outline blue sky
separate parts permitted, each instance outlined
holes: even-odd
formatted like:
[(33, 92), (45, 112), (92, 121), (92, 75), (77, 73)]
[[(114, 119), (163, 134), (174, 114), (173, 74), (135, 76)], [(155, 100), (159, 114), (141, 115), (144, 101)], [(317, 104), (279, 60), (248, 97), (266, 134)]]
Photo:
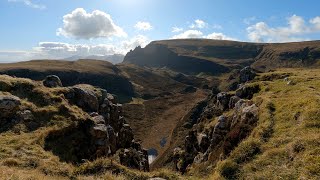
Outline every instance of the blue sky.
[(313, 0), (270, 0), (266, 1), (248, 0), (199, 0), (195, 1), (177, 0), (0, 0), (0, 20), (1, 24), (0, 33), (1, 38), (0, 49), (0, 62), (14, 61), (43, 58), (58, 59), (76, 55), (86, 56), (91, 55), (102, 55), (120, 53), (124, 54), (129, 50), (138, 45), (144, 46), (153, 40), (176, 38), (203, 38), (233, 40), (253, 42), (281, 42), (311, 40), (320, 39), (320, 2)]

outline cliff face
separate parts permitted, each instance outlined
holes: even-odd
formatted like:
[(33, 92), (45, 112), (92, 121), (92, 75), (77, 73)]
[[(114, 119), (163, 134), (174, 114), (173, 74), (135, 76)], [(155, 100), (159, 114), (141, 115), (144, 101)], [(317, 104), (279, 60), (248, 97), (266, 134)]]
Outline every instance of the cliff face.
[(284, 67), (290, 68), (293, 67), (303, 67), (318, 66), (317, 62), (320, 58), (320, 41), (312, 41), (310, 42), (284, 43), (282, 44), (269, 44), (264, 46), (260, 54), (255, 58), (256, 60), (252, 65), (255, 69), (262, 70), (267, 70)]
[(141, 66), (161, 68), (166, 67), (175, 71), (184, 73), (189, 74), (196, 74), (201, 73), (218, 74), (223, 73), (228, 71), (228, 68), (224, 66), (218, 64), (198, 57), (195, 57), (180, 55), (173, 51), (168, 48), (167, 46), (159, 44), (149, 44), (146, 48), (142, 48), (138, 47), (134, 51), (130, 51), (125, 57), (124, 62), (129, 63), (135, 64)]
[(240, 69), (245, 66), (251, 65), (258, 70), (265, 71), (276, 68), (285, 67), (303, 67), (315, 65), (320, 56), (320, 42), (316, 41), (292, 43), (276, 43), (272, 44), (236, 42), (232, 41), (225, 41), (198, 39), (190, 39), (188, 40), (176, 40), (156, 41), (151, 43), (144, 48), (139, 47), (132, 51), (131, 51), (125, 56), (124, 63), (129, 63), (143, 66), (161, 68), (165, 67), (175, 71), (182, 72), (188, 74), (197, 74), (201, 72), (215, 75), (227, 72), (235, 68)]

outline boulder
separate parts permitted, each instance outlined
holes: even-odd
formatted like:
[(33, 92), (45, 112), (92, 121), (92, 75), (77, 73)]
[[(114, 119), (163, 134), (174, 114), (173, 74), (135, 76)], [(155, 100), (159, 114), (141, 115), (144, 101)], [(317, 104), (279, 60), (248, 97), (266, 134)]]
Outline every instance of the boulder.
[(149, 171), (148, 155), (146, 150), (137, 150), (133, 148), (129, 148), (127, 149), (122, 149), (119, 153), (120, 162), (121, 164), (131, 168), (137, 169), (141, 171)]
[(208, 134), (201, 133), (197, 135), (199, 136), (197, 137), (199, 149), (201, 152), (206, 152), (206, 151), (210, 145), (210, 141), (207, 135)]
[(107, 138), (108, 136), (107, 128), (106, 125), (102, 124), (94, 124), (92, 128), (90, 130), (90, 134), (96, 139)]
[(244, 85), (240, 87), (240, 88), (236, 90), (236, 96), (240, 97), (238, 98), (250, 99), (252, 98), (254, 94), (260, 91), (260, 86), (257, 84), (253, 85)]
[(21, 102), (20, 98), (17, 97), (12, 95), (0, 95), (0, 118), (10, 118), (18, 111), (20, 104), (21, 106)]
[(249, 100), (245, 100), (241, 99), (241, 100), (237, 102), (234, 109), (235, 111), (232, 118), (231, 127), (232, 128), (237, 124), (246, 124), (250, 126), (257, 122), (258, 118), (258, 108), (253, 102)]
[(92, 117), (93, 120), (95, 124), (105, 124), (105, 120), (103, 116), (99, 115)]
[(107, 93), (107, 99), (113, 103), (117, 103), (117, 100), (115, 96), (109, 93)]
[(117, 136), (113, 128), (109, 125), (107, 125), (107, 129), (109, 142), (111, 154), (112, 154), (116, 153), (117, 149), (117, 140), (118, 142)]
[(205, 161), (206, 160), (205, 153), (204, 155), (201, 151), (197, 156), (196, 155), (193, 161), (193, 163), (198, 164), (199, 164)]
[(134, 138), (132, 129), (131, 128), (128, 124), (124, 124), (122, 128), (120, 129), (119, 134), (119, 146), (123, 148), (126, 148), (131, 146), (131, 143)]
[(50, 75), (46, 77), (43, 82), (43, 85), (50, 88), (61, 87), (62, 87), (62, 83), (59, 77), (55, 75)]
[(191, 130), (185, 138), (185, 150), (188, 152), (192, 153), (192, 152), (197, 150), (197, 143), (198, 145), (197, 140), (196, 131), (192, 130), (192, 132)]
[(83, 109), (84, 111), (89, 112), (98, 112), (99, 107), (99, 103), (98, 99), (94, 93), (90, 90), (80, 87), (72, 87), (66, 95), (65, 95), (67, 99), (68, 99), (75, 104)]
[(24, 111), (19, 111), (17, 112), (18, 118), (22, 121), (29, 121), (29, 122), (34, 120), (34, 116), (32, 112), (29, 110), (22, 110)]
[(229, 122), (228, 117), (227, 117), (223, 115), (218, 117), (218, 121), (216, 125), (214, 127), (211, 133), (211, 137), (210, 142), (211, 149), (218, 144), (223, 140), (225, 135), (228, 133), (229, 129)]
[(243, 124), (252, 125), (256, 123), (258, 119), (258, 107), (254, 104), (250, 106), (248, 106), (242, 109), (241, 120), (241, 121)]
[(240, 70), (240, 76), (239, 74), (240, 82), (242, 83), (247, 82), (254, 79), (256, 75), (255, 71), (250, 67), (248, 66)]
[(237, 96), (233, 96), (230, 98), (229, 105), (229, 109), (231, 109), (235, 107), (235, 104), (241, 99)]
[(220, 92), (222, 93), (218, 93), (216, 97), (217, 101), (217, 105), (223, 110), (224, 110), (228, 109), (229, 105), (229, 102), (232, 95), (226, 92)]

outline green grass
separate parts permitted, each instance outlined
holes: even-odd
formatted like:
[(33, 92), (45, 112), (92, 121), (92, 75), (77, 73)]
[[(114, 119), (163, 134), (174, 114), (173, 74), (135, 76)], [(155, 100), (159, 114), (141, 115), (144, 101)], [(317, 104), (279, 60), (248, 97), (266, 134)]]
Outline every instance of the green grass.
[[(259, 94), (254, 97), (254, 102), (259, 102), (260, 112), (258, 124), (249, 137), (241, 143), (230, 155), (227, 159), (218, 163), (217, 168), (211, 178), (216, 179), (223, 178), (230, 179), (234, 178), (245, 179), (320, 179), (320, 125), (320, 98), (318, 93), (320, 89), (320, 70), (316, 69), (284, 69), (274, 73), (291, 73), (289, 79), (295, 82), (295, 85), (289, 85), (282, 79), (277, 79), (270, 81), (258, 82), (262, 88)], [(266, 73), (265, 75), (270, 75), (273, 73)], [(224, 172), (230, 172), (229, 174)]]

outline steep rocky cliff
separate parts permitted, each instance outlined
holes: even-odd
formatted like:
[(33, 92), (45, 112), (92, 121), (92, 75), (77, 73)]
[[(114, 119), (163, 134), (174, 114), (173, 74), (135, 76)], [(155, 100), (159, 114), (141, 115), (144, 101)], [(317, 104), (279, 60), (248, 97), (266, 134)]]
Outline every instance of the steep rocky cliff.
[(282, 67), (297, 67), (318, 66), (317, 60), (320, 58), (320, 42), (316, 41), (291, 43), (270, 43), (266, 44), (260, 43), (250, 43), (230, 41), (211, 40), (201, 39), (186, 39), (184, 40), (176, 40), (154, 41), (144, 48), (139, 47), (127, 54), (124, 59), (124, 63), (131, 63), (141, 66), (167, 68), (188, 74), (196, 74), (201, 72), (215, 75), (228, 72), (234, 69), (240, 69), (245, 66), (251, 65), (255, 68), (261, 71), (267, 71), (271, 69)]

